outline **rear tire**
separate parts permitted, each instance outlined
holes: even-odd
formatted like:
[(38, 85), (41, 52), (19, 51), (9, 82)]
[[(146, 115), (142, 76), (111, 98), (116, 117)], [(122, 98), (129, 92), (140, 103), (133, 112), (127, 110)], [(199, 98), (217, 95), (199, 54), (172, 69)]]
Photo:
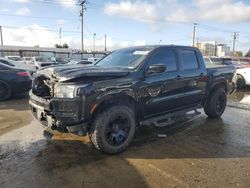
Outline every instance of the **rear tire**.
[(241, 89), (241, 88), (245, 86), (245, 82), (244, 78), (240, 75), (237, 75), (237, 88)]
[(92, 130), (89, 131), (89, 136), (91, 141), (95, 147), (97, 149), (109, 154), (116, 154), (121, 152), (125, 150), (129, 145), (131, 143), (135, 133), (136, 124), (135, 119), (135, 114), (133, 108), (126, 105), (121, 104), (117, 104), (112, 106), (97, 113), (93, 121)]
[(3, 101), (9, 99), (11, 96), (11, 90), (8, 84), (4, 82), (0, 81), (0, 101)]
[(215, 90), (214, 90), (208, 98), (207, 102), (204, 108), (204, 110), (207, 116), (213, 118), (217, 118), (221, 116), (225, 110), (226, 105), (227, 101), (227, 99), (226, 94), (224, 89), (220, 88)]

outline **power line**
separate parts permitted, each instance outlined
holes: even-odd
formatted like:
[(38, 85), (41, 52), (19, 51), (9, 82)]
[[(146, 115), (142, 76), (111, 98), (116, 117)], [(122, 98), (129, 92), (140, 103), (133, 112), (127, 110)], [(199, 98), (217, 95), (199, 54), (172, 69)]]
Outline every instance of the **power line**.
[[(56, 19), (54, 20), (63, 19), (61, 18), (51, 17), (47, 17), (33, 16), (18, 15), (10, 14), (1, 14), (3, 13), (0, 14), (1, 16), (16, 17), (30, 18), (35, 19), (49, 19), (47, 20)], [(74, 21), (73, 19), (66, 19), (62, 18), (65, 20), (69, 20)]]
[(64, 2), (51, 1), (41, 0), (30, 0), (29, 3), (39, 3), (43, 4), (56, 5), (65, 5), (72, 6), (76, 6), (76, 3)]
[[(36, 28), (26, 27), (22, 27), (30, 30), (46, 31), (58, 32), (58, 30), (54, 30), (45, 28)], [(1, 26), (4, 28), (16, 29), (20, 29), (20, 27), (12, 26)], [(82, 32), (79, 31), (65, 30), (64, 31), (64, 32), (69, 33), (78, 33), (78, 34)]]

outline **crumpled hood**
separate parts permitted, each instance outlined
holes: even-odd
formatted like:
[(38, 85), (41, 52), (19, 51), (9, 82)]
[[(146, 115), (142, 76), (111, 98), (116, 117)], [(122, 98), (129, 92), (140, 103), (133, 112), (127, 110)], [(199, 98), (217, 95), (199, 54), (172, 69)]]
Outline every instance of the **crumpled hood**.
[(93, 66), (73, 65), (60, 65), (58, 66), (52, 66), (40, 69), (37, 73), (39, 75), (43, 75), (47, 77), (53, 78), (59, 82), (63, 82), (67, 81), (84, 77), (121, 77), (125, 76), (129, 74), (129, 69), (109, 67), (106, 68), (97, 66)]

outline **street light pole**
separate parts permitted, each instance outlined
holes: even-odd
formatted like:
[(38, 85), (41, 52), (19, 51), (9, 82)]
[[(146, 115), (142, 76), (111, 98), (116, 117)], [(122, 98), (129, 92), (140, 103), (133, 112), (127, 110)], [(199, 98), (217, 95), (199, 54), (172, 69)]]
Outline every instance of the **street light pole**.
[(80, 15), (81, 19), (81, 50), (83, 53), (84, 49), (84, 43), (83, 28), (83, 22), (84, 10), (86, 10), (85, 3), (86, 5), (86, 0), (81, 0), (83, 1), (79, 1), (79, 4), (81, 7)]
[(96, 33), (94, 33), (93, 38), (93, 51), (95, 51), (95, 43)]
[[(2, 30), (2, 26), (0, 26), (0, 31), (1, 43), (2, 49), (3, 47), (3, 39)], [(2, 51), (2, 58), (4, 54), (3, 53), (3, 48)]]
[(193, 46), (195, 46), (195, 41), (196, 33), (196, 29), (197, 23), (194, 23), (193, 32)]
[(105, 46), (104, 50), (106, 54), (107, 48), (107, 44), (106, 39), (107, 41), (107, 35), (105, 33)]

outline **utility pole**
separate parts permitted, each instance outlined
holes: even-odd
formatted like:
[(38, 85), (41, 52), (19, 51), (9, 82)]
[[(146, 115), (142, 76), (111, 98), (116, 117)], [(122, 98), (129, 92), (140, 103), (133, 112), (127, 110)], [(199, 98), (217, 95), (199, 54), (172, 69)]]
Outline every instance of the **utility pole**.
[(193, 26), (194, 26), (193, 29), (193, 46), (195, 46), (195, 41), (196, 33), (196, 29), (197, 23), (194, 23)]
[(61, 28), (60, 26), (59, 33), (60, 45), (61, 47)]
[(107, 52), (107, 42), (106, 44), (107, 35), (105, 33), (105, 42), (104, 40), (105, 44), (104, 51)]
[(93, 50), (95, 53), (95, 43), (96, 33), (94, 33), (93, 36)]
[(80, 0), (82, 1), (79, 0), (79, 4), (81, 7), (80, 15), (81, 19), (81, 50), (83, 53), (84, 49), (84, 44), (83, 29), (83, 18), (84, 10), (86, 10), (85, 3), (86, 5), (86, 0)]
[[(3, 39), (2, 30), (2, 26), (0, 26), (0, 31), (1, 43), (2, 49), (3, 47)], [(2, 52), (2, 58), (4, 54), (3, 53), (3, 49), (1, 50)]]
[(236, 32), (234, 32), (233, 35), (233, 56), (235, 56), (235, 49), (236, 41), (238, 37), (238, 33)]
[(214, 44), (215, 47), (214, 52), (214, 56), (218, 55), (217, 54), (217, 41), (215, 41), (215, 46)]

